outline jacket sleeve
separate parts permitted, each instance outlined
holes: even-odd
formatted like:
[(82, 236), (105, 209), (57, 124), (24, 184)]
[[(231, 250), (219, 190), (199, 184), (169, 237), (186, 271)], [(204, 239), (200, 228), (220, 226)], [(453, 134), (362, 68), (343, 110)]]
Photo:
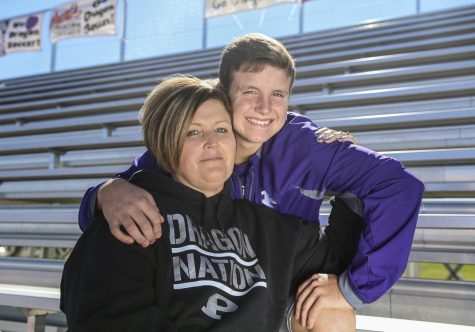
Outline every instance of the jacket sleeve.
[[(94, 220), (97, 192), (102, 183), (94, 187), (89, 188), (86, 192), (82, 199), (79, 210), (78, 217), (80, 229), (84, 231), (91, 225)], [(155, 159), (151, 153), (147, 149), (147, 151), (137, 157), (129, 168), (125, 171), (115, 175), (114, 178), (121, 178), (127, 180), (136, 172), (143, 169), (155, 170), (160, 169)]]
[(348, 192), (360, 198), (363, 205), (364, 218), (366, 222), (356, 255), (345, 275), (348, 277), (348, 282), (354, 293), (364, 303), (374, 302), (393, 286), (403, 273), (407, 263), (414, 235), (419, 210), (424, 189), (422, 182), (415, 177), (399, 162), (393, 159), (358, 146), (346, 143), (339, 144), (325, 171), (322, 187), (331, 192), (342, 193)]
[(69, 331), (177, 331), (176, 327), (166, 314), (156, 303), (155, 277), (156, 273), (156, 246), (165, 244), (161, 242), (143, 249), (138, 244), (126, 245), (115, 239), (110, 233), (106, 221), (101, 217), (82, 236), (66, 264), (64, 270), (61, 285), (61, 308), (66, 314)]
[[(350, 266), (344, 274), (347, 278), (345, 285), (349, 285), (354, 295), (363, 303), (374, 302), (393, 286), (403, 273), (407, 263), (412, 243), (424, 188), (423, 183), (408, 171), (401, 163), (394, 159), (349, 142), (326, 144), (315, 142), (315, 133), (318, 128), (311, 120), (301, 115), (289, 114), (289, 120), (279, 134), (267, 148), (278, 151), (271, 161), (271, 166), (282, 173), (282, 169), (289, 169), (280, 178), (277, 188), (301, 188), (314, 193), (317, 200), (321, 198), (324, 193), (333, 195), (338, 194), (353, 195), (361, 200), (365, 225), (356, 255)], [(299, 205), (295, 203), (295, 210), (289, 207), (286, 213), (295, 214)], [(299, 145), (300, 149), (295, 149), (295, 144)]]
[(351, 262), (354, 257), (357, 250), (361, 232), (364, 226), (364, 222), (363, 218), (354, 212), (346, 205), (342, 199), (337, 197), (330, 200), (333, 208), (329, 217), (327, 225), (318, 242), (315, 242), (312, 238), (311, 233), (302, 228), (299, 245), (301, 246), (298, 250), (296, 260), (297, 264), (295, 265), (299, 270), (296, 274), (295, 283), (295, 287), (315, 273), (326, 273), (339, 275), (344, 271)]

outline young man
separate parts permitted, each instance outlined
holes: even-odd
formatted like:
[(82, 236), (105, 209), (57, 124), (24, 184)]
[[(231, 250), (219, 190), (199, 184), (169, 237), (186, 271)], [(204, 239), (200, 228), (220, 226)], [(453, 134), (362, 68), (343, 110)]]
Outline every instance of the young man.
[[(293, 59), (283, 45), (276, 40), (260, 34), (249, 34), (235, 40), (225, 47), (222, 56), (219, 77), (230, 98), (233, 109), (233, 123), (237, 139), (236, 162), (233, 177), (233, 196), (268, 206), (279, 212), (318, 222), (318, 215), (324, 194), (336, 194), (348, 197), (358, 197), (361, 203), (354, 206), (364, 217), (366, 223), (355, 259), (348, 268), (338, 279), (330, 278), (325, 287), (317, 281), (310, 280), (303, 284), (297, 295), (296, 309), (313, 307), (309, 317), (296, 317), (310, 328), (313, 317), (323, 308), (355, 308), (378, 299), (397, 281), (405, 269), (412, 242), (424, 185), (405, 169), (398, 161), (358, 146), (347, 143), (322, 144), (316, 140), (315, 135), (318, 129), (308, 118), (287, 112), (288, 102), (295, 76), (295, 67)], [(158, 169), (151, 154), (147, 152), (137, 158), (129, 170), (97, 187), (89, 189), (83, 200), (80, 211), (80, 225), (84, 229), (92, 223), (97, 193), (97, 209), (102, 210), (110, 225), (111, 232), (120, 240), (131, 243), (135, 239), (144, 246), (160, 236), (160, 224), (162, 220), (151, 196), (144, 191), (125, 181), (138, 169)], [(128, 235), (121, 231), (121, 226), (127, 231)]]

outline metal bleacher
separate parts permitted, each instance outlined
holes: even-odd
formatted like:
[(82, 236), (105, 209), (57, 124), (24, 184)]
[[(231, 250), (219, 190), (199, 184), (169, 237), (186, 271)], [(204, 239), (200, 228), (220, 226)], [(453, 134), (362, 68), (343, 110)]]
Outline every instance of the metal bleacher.
[[(360, 310), (357, 314), (471, 326), (475, 325), (475, 282), (457, 280), (460, 267), (475, 262), (475, 5), (457, 9), (290, 37), (282, 39), (296, 60), (298, 73), (290, 103), (291, 110), (305, 114), (321, 126), (350, 131), (362, 145), (399, 159), (425, 183), (426, 191), (410, 258), (411, 262), (445, 263), (451, 280), (432, 280), (404, 277), (380, 300)], [(217, 48), (155, 58), (0, 81), (0, 247), (72, 248), (80, 233), (77, 223), (77, 208), (85, 190), (127, 167), (135, 156), (144, 150), (137, 114), (148, 92), (163, 78), (175, 73), (191, 74), (204, 78), (216, 78), (221, 49)], [(46, 326), (46, 330), (59, 331), (65, 327), (64, 317), (58, 313), (59, 283), (64, 260), (47, 257), (22, 257), (11, 253), (10, 257), (0, 257), (0, 330), (24, 331), (26, 319), (16, 308), (21, 308), (32, 324)], [(321, 209), (324, 216), (328, 214), (328, 204)]]

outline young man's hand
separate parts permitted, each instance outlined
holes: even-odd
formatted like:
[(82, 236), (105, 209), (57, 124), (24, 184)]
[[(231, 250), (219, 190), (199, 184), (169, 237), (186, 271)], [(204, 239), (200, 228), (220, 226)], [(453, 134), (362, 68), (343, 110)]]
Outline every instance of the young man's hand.
[(355, 331), (355, 314), (353, 309), (342, 295), (338, 285), (338, 279), (336, 275), (315, 274), (301, 284), (298, 289), (295, 302), (294, 317), (296, 323), (300, 324), (302, 328), (311, 329), (315, 328), (319, 331)]
[(157, 239), (161, 237), (161, 223), (163, 223), (163, 219), (157, 206), (151, 194), (143, 189), (128, 182), (122, 179), (110, 179), (103, 184), (100, 188), (97, 195), (97, 208), (102, 211), (109, 225), (111, 233), (119, 240), (125, 243), (130, 244), (135, 241), (144, 247), (152, 243)]
[(352, 143), (354, 144), (358, 144), (358, 142), (355, 137), (354, 137), (348, 132), (338, 131), (325, 127), (321, 127), (323, 128), (318, 129), (315, 134), (317, 141), (321, 143), (331, 143), (335, 141), (343, 142), (347, 141)]

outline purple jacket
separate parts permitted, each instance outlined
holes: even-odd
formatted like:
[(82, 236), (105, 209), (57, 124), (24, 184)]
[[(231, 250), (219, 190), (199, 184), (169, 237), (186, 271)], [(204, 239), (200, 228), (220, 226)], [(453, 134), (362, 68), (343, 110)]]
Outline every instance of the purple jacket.
[[(373, 302), (383, 295), (400, 277), (406, 267), (411, 247), (424, 188), (423, 184), (396, 160), (347, 142), (326, 144), (316, 142), (315, 132), (318, 128), (306, 117), (293, 113), (289, 113), (285, 124), (281, 131), (263, 145), (260, 151), (243, 166), (236, 166), (232, 179), (233, 184), (232, 193), (235, 198), (243, 198), (275, 209), (279, 212), (296, 216), (319, 223), (319, 211), (324, 194), (354, 196), (360, 198), (362, 211), (366, 224), (361, 237), (357, 253), (352, 263), (339, 280), (339, 286), (344, 296), (353, 307), (358, 308), (361, 304)], [(92, 223), (96, 190), (96, 187), (88, 190), (83, 199), (79, 213), (80, 226), (83, 230)], [(146, 152), (137, 158), (132, 166), (117, 177), (129, 179), (133, 173), (140, 169), (159, 169), (151, 153)]]

